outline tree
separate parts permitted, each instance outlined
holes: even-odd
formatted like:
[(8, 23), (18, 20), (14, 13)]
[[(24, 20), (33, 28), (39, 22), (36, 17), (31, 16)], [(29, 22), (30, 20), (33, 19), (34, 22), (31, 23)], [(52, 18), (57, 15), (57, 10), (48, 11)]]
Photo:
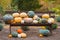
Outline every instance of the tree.
[(18, 8), (18, 10), (22, 11), (26, 11), (33, 10), (34, 11), (42, 6), (41, 3), (40, 5), (38, 0), (12, 0), (12, 5), (11, 3), (12, 7), (17, 6)]

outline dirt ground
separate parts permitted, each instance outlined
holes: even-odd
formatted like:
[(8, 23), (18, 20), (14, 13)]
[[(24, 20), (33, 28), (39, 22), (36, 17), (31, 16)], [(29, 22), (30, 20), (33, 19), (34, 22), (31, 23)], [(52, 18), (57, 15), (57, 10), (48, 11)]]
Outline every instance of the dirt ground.
[[(9, 31), (9, 27), (5, 26), (8, 28), (4, 28), (1, 32), (0, 30), (0, 40), (60, 40), (60, 29), (59, 28), (53, 31), (53, 35), (52, 36), (44, 37), (42, 38), (38, 36), (39, 32), (37, 31), (41, 28), (30, 28), (30, 30), (25, 32), (27, 34), (27, 38), (8, 38)], [(18, 28), (15, 27), (14, 29), (12, 26), (12, 31), (14, 31)]]

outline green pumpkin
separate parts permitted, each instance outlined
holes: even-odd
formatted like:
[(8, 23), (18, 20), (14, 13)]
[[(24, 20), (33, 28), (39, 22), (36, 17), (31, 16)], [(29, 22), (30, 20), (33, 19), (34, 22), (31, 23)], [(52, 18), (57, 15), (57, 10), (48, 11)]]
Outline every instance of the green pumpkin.
[(31, 18), (33, 18), (35, 14), (33, 11), (28, 11), (28, 16)]
[[(58, 25), (56, 24), (52, 24), (52, 29), (54, 29), (52, 30), (57, 29)], [(46, 26), (46, 29), (50, 29), (48, 27), (50, 26)]]
[(18, 37), (18, 33), (17, 32), (13, 32), (11, 33), (13, 37)]
[(43, 36), (47, 36), (50, 35), (50, 31), (46, 29), (45, 30), (41, 29), (40, 28), (39, 33), (45, 35)]
[(41, 20), (42, 25), (43, 24), (47, 23), (47, 19), (43, 18)]
[(1, 25), (0, 23), (0, 31), (2, 31), (3, 27), (2, 23)]
[(29, 30), (29, 27), (27, 26), (22, 26), (22, 28), (21, 26), (22, 30), (27, 31)]
[(57, 22), (60, 22), (60, 16), (59, 16), (57, 17), (56, 18)]

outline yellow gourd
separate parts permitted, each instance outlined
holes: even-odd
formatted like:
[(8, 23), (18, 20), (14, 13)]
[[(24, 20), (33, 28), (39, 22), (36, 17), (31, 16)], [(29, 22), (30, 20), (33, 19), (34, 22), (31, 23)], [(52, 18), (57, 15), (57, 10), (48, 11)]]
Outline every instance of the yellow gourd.
[(10, 38), (12, 38), (12, 35), (10, 34), (7, 36)]

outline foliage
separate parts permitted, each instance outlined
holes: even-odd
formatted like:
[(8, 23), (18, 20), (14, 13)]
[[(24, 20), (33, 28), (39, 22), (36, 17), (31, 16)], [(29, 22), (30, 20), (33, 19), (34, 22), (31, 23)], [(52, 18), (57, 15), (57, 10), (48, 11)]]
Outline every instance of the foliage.
[(59, 16), (57, 17), (56, 18), (57, 22), (60, 22), (60, 16)]
[(12, 7), (17, 6), (20, 11), (24, 11), (35, 10), (41, 7), (43, 5), (40, 5), (38, 0), (23, 0), (25, 1), (21, 0), (12, 0), (12, 5), (11, 3)]

